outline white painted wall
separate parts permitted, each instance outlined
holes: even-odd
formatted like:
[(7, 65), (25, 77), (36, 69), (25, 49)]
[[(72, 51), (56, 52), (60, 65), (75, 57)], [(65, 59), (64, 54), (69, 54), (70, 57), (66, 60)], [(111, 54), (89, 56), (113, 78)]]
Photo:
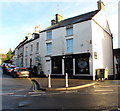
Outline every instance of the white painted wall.
[[(97, 20), (97, 22), (96, 24), (92, 19), (92, 44), (93, 50), (92, 50), (93, 66), (93, 75), (95, 75), (95, 69), (100, 68), (107, 68), (109, 71), (109, 75), (113, 75), (113, 55), (112, 44), (112, 40), (111, 36), (107, 33), (97, 24), (98, 23), (107, 31), (111, 34), (109, 29), (107, 25), (109, 25), (104, 21), (106, 21), (105, 14), (104, 16), (103, 11), (101, 11), (93, 18), (96, 22)], [(97, 59), (94, 59), (94, 52), (97, 52)]]
[[(90, 44), (90, 40), (92, 40), (91, 23), (91, 21), (84, 21), (86, 22), (78, 23), (73, 25), (73, 35), (71, 36), (66, 36), (66, 27), (62, 27), (57, 29), (52, 30), (52, 40), (46, 40), (46, 32), (44, 32), (40, 33), (40, 40), (39, 38), (40, 44), (40, 54), (42, 59), (42, 63), (43, 69), (46, 74), (49, 74), (50, 70), (49, 67), (50, 69), (50, 57), (46, 57), (46, 43), (52, 42), (52, 55), (50, 56), (55, 56), (68, 54), (66, 52), (66, 39), (70, 39), (73, 38), (73, 54), (76, 54), (90, 52), (91, 54), (92, 50), (92, 45)], [(90, 68), (91, 68), (92, 63), (90, 59)], [(92, 69), (90, 69), (90, 73), (91, 76), (92, 74)]]
[[(70, 39), (73, 38), (73, 54), (85, 53), (87, 52), (91, 53), (90, 60), (89, 59), (90, 65), (90, 73), (91, 77), (93, 74), (95, 77), (95, 69), (100, 68), (108, 68), (109, 70), (109, 75), (113, 75), (113, 64), (112, 45), (112, 40), (110, 36), (101, 28), (103, 28), (109, 33), (111, 34), (109, 28), (104, 11), (100, 11), (93, 19), (94, 20), (90, 20), (83, 22), (75, 24), (73, 24), (73, 35), (71, 36), (66, 36), (66, 27), (62, 27), (57, 29), (53, 29), (52, 32), (52, 40), (46, 40), (46, 32), (41, 32), (40, 34), (40, 38), (34, 40), (24, 45), (24, 58), (23, 63), (24, 67), (28, 67), (30, 66), (30, 57), (32, 60), (32, 65), (37, 65), (35, 58), (38, 56), (41, 57), (42, 68), (45, 74), (48, 75), (50, 72), (51, 74), (51, 63), (50, 56), (47, 56), (46, 49), (46, 43), (52, 42), (52, 54), (51, 56), (65, 55), (66, 53), (66, 39)], [(36, 53), (36, 43), (39, 42), (39, 51), (40, 52)], [(94, 58), (94, 52), (97, 52), (97, 59)], [(28, 54), (26, 57), (26, 47), (28, 47)], [(31, 45), (33, 45), (33, 51), (31, 54)], [(27, 57), (27, 66), (25, 62)], [(97, 23), (94, 22), (96, 21)]]
[(74, 37), (73, 35), (74, 41), (74, 52), (75, 54), (80, 53), (84, 53), (93, 51), (92, 50), (92, 45), (90, 44), (90, 40), (92, 40), (91, 24), (91, 23), (90, 19), (89, 21), (87, 21), (75, 24), (74, 27)]
[[(36, 44), (37, 44), (37, 42), (39, 42), (39, 38), (38, 38), (24, 45), (24, 60), (23, 60), (24, 67), (30, 67), (30, 59), (32, 59), (32, 66), (37, 65), (38, 63), (37, 63), (35, 58), (37, 57), (40, 56), (40, 53), (39, 53), (40, 51), (37, 52), (36, 50), (38, 50), (36, 49)], [(31, 52), (31, 45), (33, 45), (33, 51)], [(26, 57), (26, 47), (27, 47), (28, 53)], [(26, 59), (27, 59), (27, 66), (26, 66)], [(40, 45), (40, 42), (39, 45)], [(40, 46), (39, 46), (40, 47)], [(40, 50), (40, 49), (39, 49)]]

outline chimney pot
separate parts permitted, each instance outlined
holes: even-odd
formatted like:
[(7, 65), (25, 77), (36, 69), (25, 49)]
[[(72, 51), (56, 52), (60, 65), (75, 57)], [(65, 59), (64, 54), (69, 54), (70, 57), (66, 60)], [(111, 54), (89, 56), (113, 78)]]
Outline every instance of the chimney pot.
[(40, 28), (39, 24), (38, 26), (35, 26), (35, 32), (38, 33), (39, 33), (40, 29)]
[(58, 14), (56, 14), (56, 23), (60, 22), (62, 19), (63, 21), (63, 19), (62, 15)]
[(105, 12), (105, 7), (104, 3), (100, 0), (97, 2), (98, 6), (98, 10), (104, 10)]
[(51, 25), (55, 25), (56, 23), (56, 21), (55, 20), (51, 20)]

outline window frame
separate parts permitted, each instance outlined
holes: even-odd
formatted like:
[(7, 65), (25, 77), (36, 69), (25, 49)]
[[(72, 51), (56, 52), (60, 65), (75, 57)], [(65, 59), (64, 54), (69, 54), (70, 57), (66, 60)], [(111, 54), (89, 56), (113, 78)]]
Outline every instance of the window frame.
[[(51, 55), (52, 53), (52, 42), (48, 42), (50, 43), (46, 43), (46, 55)], [(48, 46), (48, 45), (51, 45), (49, 49)]]
[[(75, 39), (71, 38), (70, 39), (66, 39), (66, 53), (73, 53), (73, 41)], [(68, 41), (69, 41), (72, 40), (72, 45), (68, 45)], [(68, 48), (72, 48), (72, 49), (68, 49)], [(70, 50), (72, 51), (69, 51)]]
[(33, 44), (31, 44), (31, 55), (33, 51)]
[[(69, 25), (71, 26), (67, 26), (66, 29), (66, 36), (72, 36), (73, 34), (73, 26)], [(72, 29), (72, 30), (71, 31), (71, 29)]]
[(36, 53), (40, 52), (39, 51), (39, 42), (37, 42), (36, 45)]
[[(51, 60), (52, 60), (51, 63), (52, 70), (52, 74), (55, 74), (60, 75), (58, 74), (62, 75), (62, 55), (61, 57), (57, 56), (59, 57), (52, 57)], [(55, 69), (55, 67), (57, 68), (59, 69)]]
[(47, 31), (46, 34), (46, 40), (52, 40), (52, 31)]

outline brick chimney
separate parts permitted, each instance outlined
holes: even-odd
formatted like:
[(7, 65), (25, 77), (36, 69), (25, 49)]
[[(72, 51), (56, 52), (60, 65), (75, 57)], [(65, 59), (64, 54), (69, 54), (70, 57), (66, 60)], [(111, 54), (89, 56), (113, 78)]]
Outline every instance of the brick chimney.
[(100, 0), (97, 2), (98, 6), (98, 10), (104, 10), (105, 12), (105, 7), (104, 3)]
[(63, 18), (60, 14), (56, 14), (56, 23), (61, 22), (59, 21), (63, 20)]

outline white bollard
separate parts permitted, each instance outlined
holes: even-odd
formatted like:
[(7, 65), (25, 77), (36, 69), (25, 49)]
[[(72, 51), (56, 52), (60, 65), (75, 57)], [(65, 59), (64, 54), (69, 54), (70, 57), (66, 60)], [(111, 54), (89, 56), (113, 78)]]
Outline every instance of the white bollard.
[(68, 74), (66, 72), (66, 87), (68, 87)]
[(48, 78), (48, 88), (51, 88), (51, 77), (49, 73)]

